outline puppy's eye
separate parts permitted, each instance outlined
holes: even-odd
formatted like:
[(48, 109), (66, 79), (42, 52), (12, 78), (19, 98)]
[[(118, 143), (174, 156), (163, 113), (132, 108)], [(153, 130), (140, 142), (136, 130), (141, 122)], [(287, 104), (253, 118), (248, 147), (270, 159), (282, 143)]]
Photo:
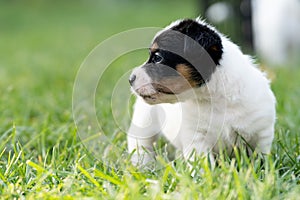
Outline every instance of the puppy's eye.
[(163, 60), (163, 58), (159, 52), (158, 52), (154, 53), (154, 55), (152, 57), (152, 62), (155, 63), (161, 63)]

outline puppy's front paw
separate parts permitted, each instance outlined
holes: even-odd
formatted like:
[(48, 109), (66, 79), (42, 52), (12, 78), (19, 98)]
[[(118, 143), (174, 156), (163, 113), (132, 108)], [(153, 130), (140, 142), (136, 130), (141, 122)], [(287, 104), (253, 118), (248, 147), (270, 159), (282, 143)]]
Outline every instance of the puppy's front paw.
[(144, 166), (149, 165), (154, 162), (155, 162), (155, 153), (153, 152), (147, 152), (139, 153), (141, 152), (136, 153), (136, 151), (133, 155), (132, 153), (131, 160), (132, 164), (136, 166)]

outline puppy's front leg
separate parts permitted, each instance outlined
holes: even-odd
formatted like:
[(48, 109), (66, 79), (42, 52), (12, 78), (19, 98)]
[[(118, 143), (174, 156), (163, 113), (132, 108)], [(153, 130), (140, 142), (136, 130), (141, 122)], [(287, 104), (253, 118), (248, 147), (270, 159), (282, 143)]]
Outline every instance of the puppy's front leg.
[(127, 137), (128, 147), (128, 152), (130, 153), (134, 152), (131, 158), (132, 163), (136, 165), (143, 165), (149, 162), (154, 160), (155, 154), (153, 150), (153, 143), (156, 141), (158, 133), (160, 132), (156, 109), (157, 109), (155, 105), (154, 106), (146, 104), (142, 99), (139, 98), (138, 97), (134, 107), (134, 111), (130, 127), (128, 133)]

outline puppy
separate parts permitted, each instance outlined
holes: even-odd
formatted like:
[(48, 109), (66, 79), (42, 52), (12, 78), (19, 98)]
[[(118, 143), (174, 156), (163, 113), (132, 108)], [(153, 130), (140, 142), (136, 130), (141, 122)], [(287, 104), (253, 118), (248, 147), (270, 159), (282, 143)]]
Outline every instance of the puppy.
[(132, 90), (137, 96), (132, 121), (128, 133), (128, 150), (132, 155), (131, 159), (134, 164), (145, 164), (153, 160), (155, 156), (153, 149), (153, 144), (156, 140), (158, 134), (162, 133), (182, 154), (186, 159), (190, 159), (192, 152), (209, 155), (212, 162), (214, 157), (222, 150), (231, 151), (234, 146), (238, 146), (242, 144), (241, 140), (245, 141), (251, 148), (265, 154), (269, 154), (274, 134), (275, 112), (275, 98), (270, 88), (269, 82), (262, 72), (258, 70), (249, 57), (243, 54), (237, 46), (212, 27), (199, 19), (187, 19), (174, 22), (156, 35), (151, 45), (149, 59), (142, 65), (133, 70), (129, 80)]

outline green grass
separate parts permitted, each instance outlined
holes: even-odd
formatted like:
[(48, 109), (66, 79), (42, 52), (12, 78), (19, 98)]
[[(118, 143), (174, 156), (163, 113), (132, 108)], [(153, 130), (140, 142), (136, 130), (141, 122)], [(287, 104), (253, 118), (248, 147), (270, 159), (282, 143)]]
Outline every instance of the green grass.
[[(298, 199), (300, 194), (300, 139), (299, 132), (300, 116), (299, 103), (300, 89), (299, 84), (300, 68), (295, 67), (275, 69), (276, 76), (272, 85), (278, 101), (277, 107), (278, 117), (276, 128), (276, 136), (270, 157), (264, 162), (259, 159), (249, 159), (244, 153), (238, 154), (237, 158), (230, 160), (225, 156), (220, 156), (218, 166), (212, 171), (206, 158), (198, 158), (193, 165), (197, 175), (191, 178), (191, 172), (184, 160), (177, 160), (176, 165), (165, 164), (162, 152), (158, 159), (163, 168), (157, 171), (146, 170), (138, 170), (126, 159), (112, 168), (105, 165), (99, 160), (91, 157), (76, 135), (77, 131), (72, 118), (72, 89), (77, 70), (86, 56), (97, 44), (113, 34), (132, 28), (152, 26), (161, 27), (178, 18), (196, 16), (195, 2), (186, 3), (179, 1), (112, 1), (108, 3), (92, 1), (68, 1), (29, 1), (25, 4), (17, 1), (0, 1), (0, 8), (0, 136), (0, 199), (80, 199), (85, 197), (109, 199), (266, 199)], [(109, 101), (110, 88), (103, 92), (103, 99), (97, 108), (104, 130), (116, 136), (113, 142), (125, 147), (126, 143), (124, 134), (116, 129), (109, 107), (104, 105)], [(107, 73), (105, 79), (113, 81), (119, 74), (118, 65), (123, 64), (126, 68), (133, 67), (146, 58), (147, 53), (142, 51), (126, 55), (113, 63), (112, 71)], [(204, 172), (200, 172), (200, 165)]]

